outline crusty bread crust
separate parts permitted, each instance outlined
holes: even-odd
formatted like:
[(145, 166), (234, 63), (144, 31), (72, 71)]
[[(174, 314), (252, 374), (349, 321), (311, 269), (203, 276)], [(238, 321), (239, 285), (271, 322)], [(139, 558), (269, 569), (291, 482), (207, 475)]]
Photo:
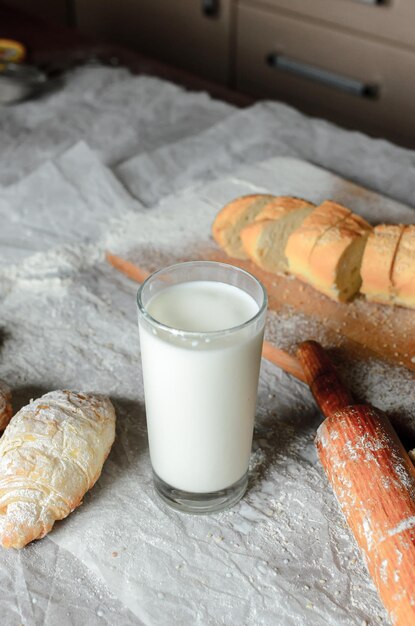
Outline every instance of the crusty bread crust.
[(394, 299), (395, 303), (406, 307), (415, 308), (415, 225), (406, 225), (403, 229), (395, 258), (392, 274), (392, 287), (394, 294)]
[[(351, 213), (322, 235), (311, 252), (309, 262), (309, 271), (313, 279), (313, 284), (324, 293), (337, 300), (345, 301), (352, 297), (359, 289), (361, 285), (360, 268), (365, 241), (371, 229), (370, 225), (359, 216)], [(351, 276), (344, 281), (342, 274), (344, 270), (345, 256), (350, 247), (359, 239), (363, 239), (361, 249), (354, 246), (357, 257), (354, 267), (356, 276)]]
[[(359, 288), (361, 281), (359, 271), (360, 262), (365, 240), (371, 228), (365, 220), (340, 204), (330, 201), (326, 201), (314, 210), (298, 229), (292, 234), (287, 243), (286, 250), (290, 273), (310, 284), (333, 299), (345, 301), (351, 298)], [(346, 272), (353, 272), (350, 283), (342, 276)], [(350, 254), (356, 257), (355, 262), (350, 258)], [(361, 244), (354, 243), (360, 239), (362, 240)]]
[(389, 304), (396, 304), (415, 309), (415, 225), (378, 225), (369, 237), (362, 264), (362, 277), (363, 281), (361, 290), (368, 300)]
[(399, 243), (403, 232), (404, 226), (400, 225), (386, 225), (382, 224), (375, 227), (373, 231), (369, 234), (362, 261), (361, 271), (362, 281), (361, 292), (365, 295), (368, 300), (386, 303), (393, 303), (392, 274), (396, 255)]
[(276, 220), (294, 210), (305, 208), (315, 208), (315, 204), (301, 198), (290, 196), (279, 196), (270, 200), (256, 216), (255, 221), (268, 220)]
[(278, 197), (268, 203), (258, 214), (254, 222), (242, 229), (240, 234), (243, 246), (250, 259), (263, 269), (272, 272), (287, 272), (288, 265), (284, 250), (287, 239), (291, 233), (307, 216), (315, 206), (311, 203), (300, 198), (288, 197)]
[(306, 277), (309, 273), (309, 260), (313, 250), (322, 236), (331, 228), (351, 214), (350, 210), (340, 204), (330, 201), (325, 201), (313, 210), (300, 227), (292, 233), (287, 242), (285, 251), (288, 261), (289, 271), (293, 274), (299, 277)]
[(243, 227), (252, 222), (261, 210), (274, 196), (263, 194), (252, 194), (235, 199), (227, 204), (220, 210), (215, 219), (212, 226), (212, 233), (213, 237), (219, 246), (223, 248), (229, 256), (242, 259), (248, 258), (246, 252), (244, 251), (240, 237), (240, 232)]

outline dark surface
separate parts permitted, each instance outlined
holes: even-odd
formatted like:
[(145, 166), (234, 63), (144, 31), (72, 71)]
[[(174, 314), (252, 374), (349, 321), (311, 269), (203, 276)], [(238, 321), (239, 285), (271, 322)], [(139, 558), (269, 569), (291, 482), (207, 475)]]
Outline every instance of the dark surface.
[(126, 66), (134, 73), (152, 75), (165, 79), (190, 89), (207, 91), (211, 96), (241, 107), (250, 105), (254, 100), (250, 97), (228, 89), (214, 83), (199, 78), (186, 72), (164, 64), (122, 47), (109, 45), (86, 37), (82, 35), (74, 29), (58, 24), (45, 21), (0, 3), (0, 38), (16, 39), (25, 45), (27, 49), (27, 62), (37, 64), (41, 66), (52, 66), (63, 69), (73, 65), (80, 65), (96, 59), (108, 64)]

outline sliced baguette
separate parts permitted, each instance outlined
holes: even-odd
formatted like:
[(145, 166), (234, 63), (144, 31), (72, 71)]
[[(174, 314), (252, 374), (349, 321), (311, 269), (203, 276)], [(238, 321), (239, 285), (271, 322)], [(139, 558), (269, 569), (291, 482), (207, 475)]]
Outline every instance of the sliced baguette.
[(262, 194), (255, 194), (238, 198), (230, 202), (221, 209), (214, 220), (212, 227), (212, 235), (219, 246), (224, 249), (229, 256), (240, 259), (245, 259), (249, 258), (242, 246), (240, 235), (241, 230), (248, 224), (254, 221), (256, 216), (274, 196)]
[(349, 209), (331, 201), (326, 201), (312, 212), (304, 221), (302, 225), (289, 237), (285, 251), (287, 256), (290, 273), (311, 285), (334, 300), (341, 301), (346, 301), (352, 298), (361, 286), (360, 265), (367, 237), (371, 229), (370, 225), (362, 218), (352, 213)]
[(303, 222), (301, 226), (290, 235), (287, 242), (285, 252), (288, 261), (289, 271), (298, 276), (304, 275), (306, 277), (309, 271), (309, 260), (313, 249), (324, 233), (346, 217), (351, 214), (351, 211), (345, 207), (332, 201), (325, 201), (314, 209), (308, 217)]
[(394, 298), (392, 276), (399, 243), (403, 233), (404, 225), (377, 225), (369, 235), (362, 260), (361, 271), (362, 282), (361, 291), (368, 300), (384, 303), (393, 303)]
[(285, 247), (288, 239), (292, 232), (300, 226), (304, 220), (311, 212), (315, 205), (305, 200), (298, 198), (281, 196), (270, 201), (257, 215), (254, 222), (242, 229), (240, 235), (243, 247), (250, 259), (261, 268), (270, 272), (287, 272), (288, 264), (285, 254)]
[(404, 227), (398, 246), (392, 272), (392, 285), (395, 303), (410, 308), (415, 308), (415, 225), (408, 225)]

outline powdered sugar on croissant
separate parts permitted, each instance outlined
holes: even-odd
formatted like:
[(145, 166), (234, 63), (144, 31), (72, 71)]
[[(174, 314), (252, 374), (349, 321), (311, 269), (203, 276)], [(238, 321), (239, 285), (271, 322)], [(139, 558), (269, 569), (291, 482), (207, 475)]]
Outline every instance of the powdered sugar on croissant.
[(0, 542), (5, 547), (21, 548), (32, 540), (45, 536), (51, 529), (55, 521), (64, 518), (80, 504), (84, 495), (94, 484), (99, 477), (105, 460), (110, 450), (115, 437), (115, 412), (110, 400), (106, 397), (69, 391), (53, 391), (25, 406), (12, 418), (0, 441)]

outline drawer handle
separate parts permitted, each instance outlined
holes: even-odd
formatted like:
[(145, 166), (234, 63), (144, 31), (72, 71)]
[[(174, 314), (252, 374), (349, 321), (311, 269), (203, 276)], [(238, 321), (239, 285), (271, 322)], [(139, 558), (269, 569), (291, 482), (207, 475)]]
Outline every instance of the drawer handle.
[(309, 79), (345, 92), (366, 98), (376, 98), (379, 93), (379, 89), (377, 85), (365, 83), (321, 68), (307, 63), (301, 62), (287, 56), (275, 53), (269, 53), (266, 58), (268, 65), (279, 70)]
[(201, 0), (201, 6), (203, 15), (207, 17), (215, 17), (218, 15), (219, 11), (219, 4), (220, 4), (219, 0)]
[(385, 0), (354, 0), (356, 1), (363, 4), (372, 5), (380, 5), (385, 4)]

